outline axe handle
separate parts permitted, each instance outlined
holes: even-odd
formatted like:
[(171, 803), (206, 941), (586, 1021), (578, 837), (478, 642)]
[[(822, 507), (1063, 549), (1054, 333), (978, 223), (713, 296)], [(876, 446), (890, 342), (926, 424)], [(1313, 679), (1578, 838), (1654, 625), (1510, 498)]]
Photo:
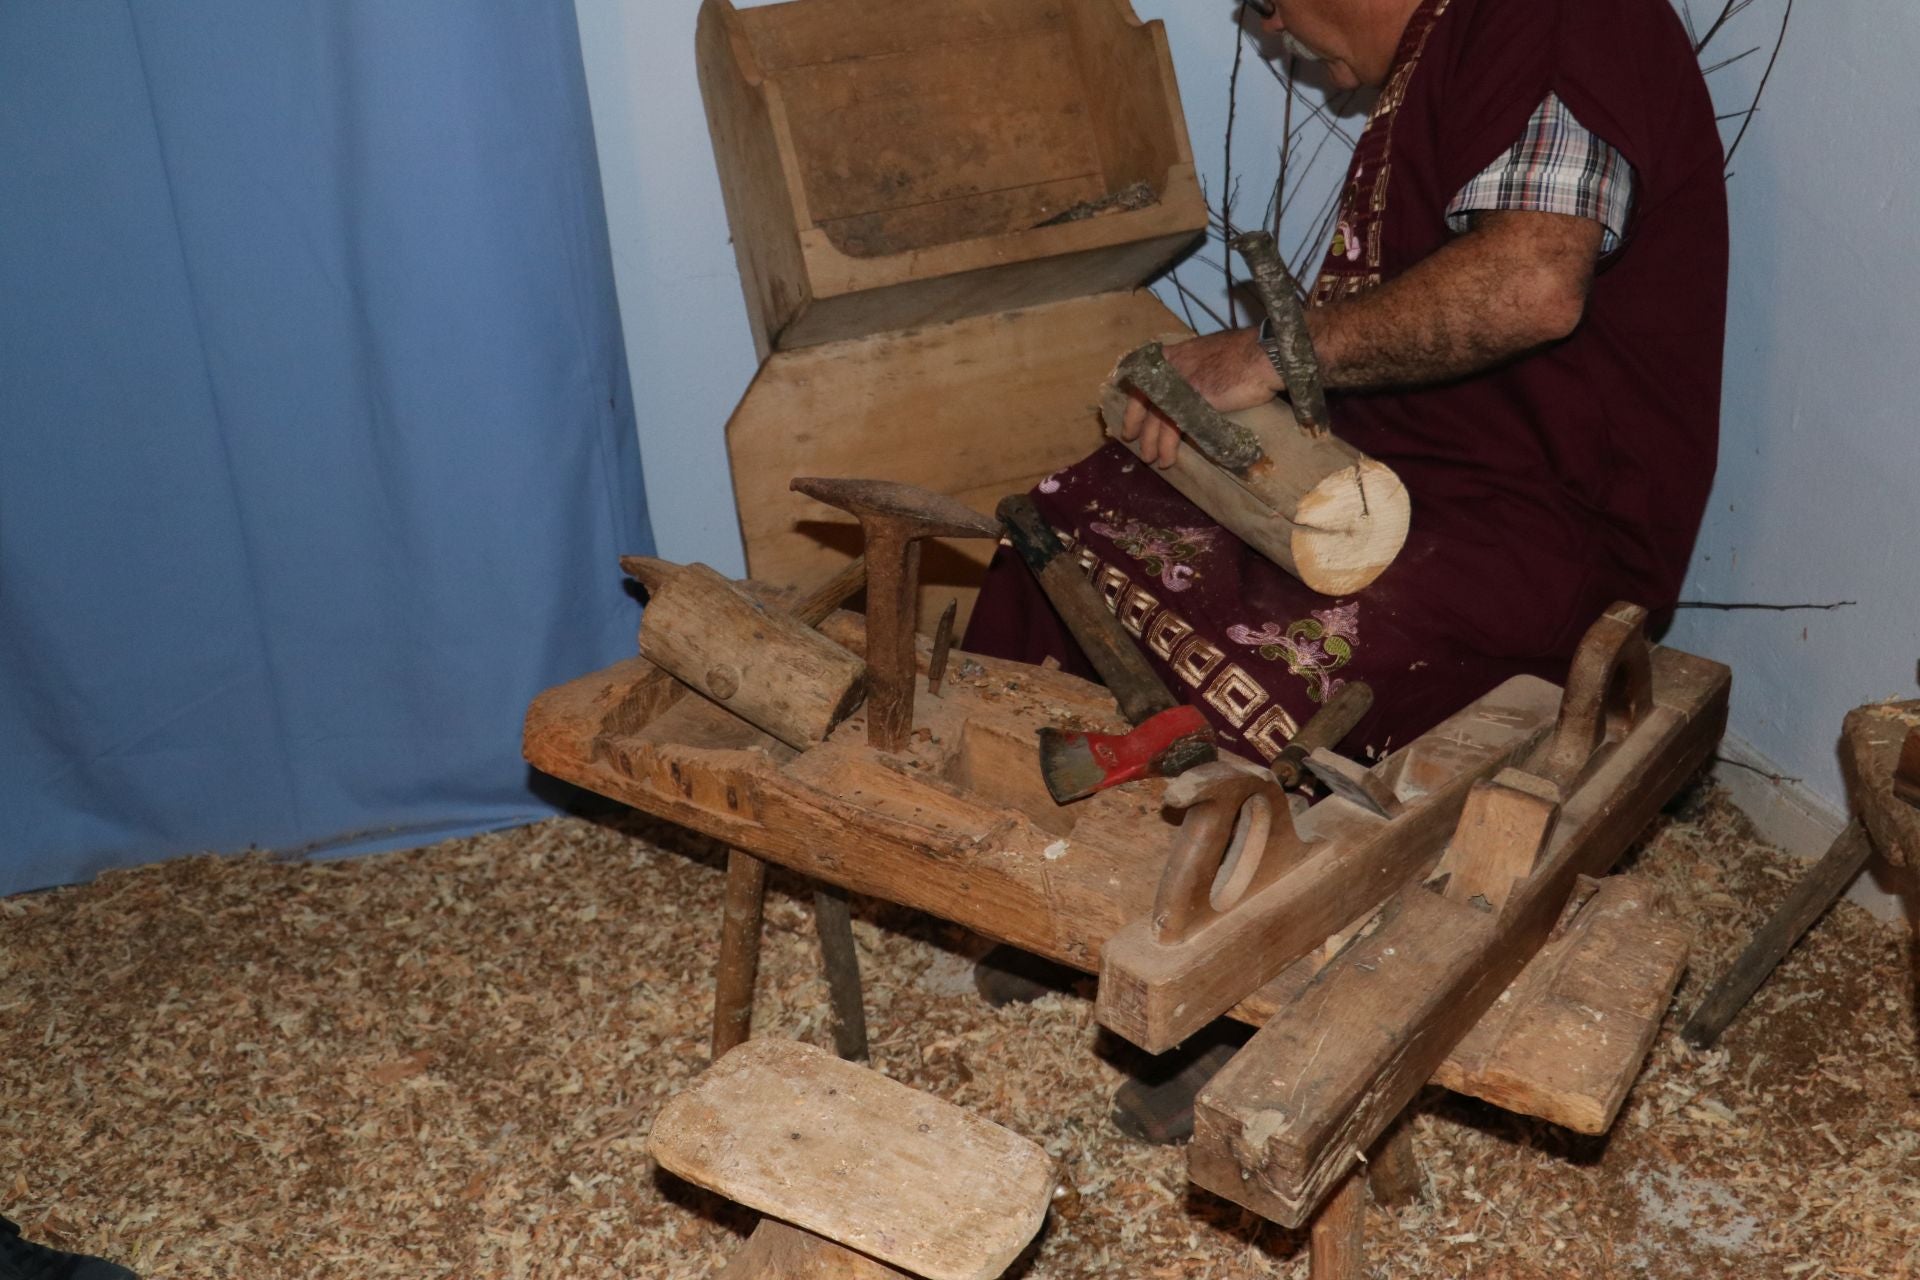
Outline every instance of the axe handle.
[(1076, 565), (1026, 494), (1006, 497), (996, 509), (1007, 535), (1117, 701), (1128, 722), (1136, 725), (1179, 704)]

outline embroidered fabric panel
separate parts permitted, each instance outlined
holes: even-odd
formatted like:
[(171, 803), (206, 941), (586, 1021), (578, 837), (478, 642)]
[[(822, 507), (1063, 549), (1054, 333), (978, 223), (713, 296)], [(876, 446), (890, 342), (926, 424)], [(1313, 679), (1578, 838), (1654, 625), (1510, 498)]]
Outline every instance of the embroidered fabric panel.
[(1549, 212), (1593, 219), (1606, 228), (1600, 253), (1614, 252), (1625, 233), (1635, 182), (1633, 169), (1614, 147), (1584, 127), (1557, 95), (1549, 93), (1527, 122), (1518, 141), (1457, 193), (1446, 208), (1447, 225), (1455, 232), (1467, 231), (1472, 213), (1502, 210)]
[(1385, 219), (1391, 174), (1389, 161), (1394, 125), (1426, 41), (1452, 0), (1423, 0), (1409, 20), (1394, 70), (1378, 97), (1356, 147), (1341, 200), (1339, 218), (1325, 262), (1310, 294), (1310, 304), (1317, 306), (1352, 297), (1382, 283)]
[[(1275, 759), (1299, 729), (1296, 719), (1274, 697), (1256, 672), (1247, 668), (1148, 588), (1154, 583), (1174, 594), (1187, 590), (1194, 580), (1192, 574), (1170, 575), (1169, 542), (1193, 530), (1165, 530), (1134, 524), (1119, 529), (1097, 522), (1089, 527), (1110, 539), (1150, 576), (1138, 583), (1123, 566), (1105, 561), (1070, 531), (1061, 531), (1062, 540), (1074, 546), (1075, 562), (1128, 632), (1140, 639), (1149, 652), (1167, 664), (1174, 676), (1266, 759)], [(1351, 659), (1358, 636), (1358, 601), (1323, 609), (1288, 625), (1265, 621), (1259, 628), (1237, 625), (1227, 628), (1227, 639), (1304, 681), (1308, 698), (1319, 703), (1345, 683), (1332, 674)]]

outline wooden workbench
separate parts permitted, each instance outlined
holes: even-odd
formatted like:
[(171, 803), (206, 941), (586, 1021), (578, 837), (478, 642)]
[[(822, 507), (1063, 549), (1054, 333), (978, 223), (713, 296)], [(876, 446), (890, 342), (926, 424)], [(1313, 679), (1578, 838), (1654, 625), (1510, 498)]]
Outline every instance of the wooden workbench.
[[(878, 757), (864, 747), (864, 724), (857, 713), (815, 750), (795, 752), (707, 701), (639, 657), (545, 691), (529, 708), (525, 734), (526, 758), (545, 772), (822, 881), (917, 909), (1083, 971), (1096, 972), (1105, 940), (1149, 910), (1178, 827), (1158, 806), (1164, 782), (1138, 782), (1061, 809), (1046, 795), (1034, 766), (1032, 731), (1045, 723), (1111, 730), (1123, 727), (1104, 689), (1060, 672), (955, 653), (943, 696), (918, 698), (912, 742), (899, 757)], [(1479, 1035), (1464, 1040), (1435, 1077), (1451, 1089), (1590, 1132), (1603, 1130), (1637, 1071), (1680, 968), (1685, 936), (1644, 910), (1597, 937), (1578, 930), (1552, 941), (1521, 974)], [(1729, 675), (1724, 667), (1671, 649), (1655, 649), (1655, 674), (1663, 700), (1700, 725), (1669, 769), (1672, 790), (1709, 755), (1723, 719)], [(1297, 997), (1318, 971), (1311, 956), (1243, 1000), (1231, 1015), (1256, 1026)], [(856, 651), (864, 639), (859, 617), (841, 612), (823, 630)], [(1565, 998), (1553, 975), (1582, 972), (1581, 1000)], [(1668, 956), (1663, 972), (1648, 975), (1648, 954)], [(1616, 858), (1637, 833), (1620, 836)]]

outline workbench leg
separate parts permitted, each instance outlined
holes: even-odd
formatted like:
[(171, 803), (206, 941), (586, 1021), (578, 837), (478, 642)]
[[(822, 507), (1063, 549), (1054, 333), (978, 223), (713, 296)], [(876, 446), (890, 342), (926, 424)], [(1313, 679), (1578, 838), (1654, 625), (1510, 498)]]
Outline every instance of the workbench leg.
[(1696, 1048), (1710, 1048), (1809, 927), (1825, 912), (1861, 871), (1873, 850), (1861, 820), (1854, 818), (1833, 843), (1825, 855), (1795, 884), (1787, 899), (1759, 929), (1729, 972), (1715, 985), (1680, 1032), (1683, 1039)]
[(1412, 1203), (1422, 1195), (1424, 1175), (1413, 1145), (1411, 1115), (1403, 1115), (1376, 1145), (1367, 1165), (1368, 1181), (1373, 1201), (1384, 1208), (1393, 1208)]
[(834, 886), (818, 884), (814, 894), (816, 922), (826, 976), (829, 986), (835, 1048), (841, 1058), (851, 1061), (866, 1061), (869, 1056), (859, 964), (852, 931), (849, 904), (846, 891)]
[(710, 1056), (716, 1060), (749, 1037), (758, 961), (767, 865), (760, 858), (731, 847), (728, 852), (724, 908), (717, 973)]
[(1360, 1280), (1364, 1275), (1365, 1210), (1367, 1195), (1366, 1178), (1361, 1170), (1355, 1170), (1348, 1175), (1314, 1217), (1310, 1234), (1310, 1280)]

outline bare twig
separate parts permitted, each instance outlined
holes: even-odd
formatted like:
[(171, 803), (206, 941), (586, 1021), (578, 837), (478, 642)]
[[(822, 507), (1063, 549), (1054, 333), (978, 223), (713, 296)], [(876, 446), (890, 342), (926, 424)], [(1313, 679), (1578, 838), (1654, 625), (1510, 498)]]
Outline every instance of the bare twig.
[[(1786, 0), (1775, 45), (1758, 85), (1747, 115), (1726, 154), (1725, 164), (1730, 172), (1734, 155), (1746, 135), (1779, 58), (1787, 33), (1794, 1)], [(1752, 1), (1742, 0), (1742, 7)]]
[(1746, 58), (1759, 51), (1762, 46), (1753, 46), (1738, 54), (1703, 68), (1702, 73), (1703, 77), (1711, 75)]
[(1728, 765), (1746, 770), (1776, 783), (1799, 783), (1804, 780), (1800, 777), (1789, 776), (1773, 773), (1750, 764), (1721, 755), (1715, 754), (1709, 758), (1712, 763)]
[(1827, 611), (1856, 606), (1859, 602), (1852, 600), (1844, 600), (1826, 603), (1778, 603), (1683, 601), (1677, 603), (1676, 609), (1702, 609), (1724, 611)]
[(1189, 300), (1189, 292), (1178, 278), (1177, 268), (1169, 270), (1167, 277), (1175, 289), (1189, 330), (1198, 333), (1198, 329)]
[(1269, 208), (1271, 229), (1277, 241), (1284, 209), (1283, 195), (1288, 189), (1293, 138), (1293, 119), (1295, 59), (1290, 52), (1285, 59), (1284, 77), (1287, 89), (1283, 118), (1283, 137), (1279, 155), (1278, 174)]
[[(1224, 142), (1223, 169), (1223, 194), (1219, 217), (1223, 238), (1230, 238), (1234, 234), (1232, 226), (1232, 201), (1236, 192), (1232, 166), (1232, 141), (1237, 108), (1237, 86), (1246, 45), (1244, 26), (1247, 9), (1246, 0), (1239, 0), (1236, 13), (1236, 34), (1234, 59), (1229, 81), (1229, 97)], [(1223, 271), (1230, 327), (1237, 325), (1237, 299), (1234, 292), (1232, 254), (1223, 254)]]
[(1706, 33), (1697, 40), (1694, 47), (1696, 55), (1703, 52), (1709, 43), (1724, 29), (1728, 22), (1751, 4), (1754, 0), (1726, 0), (1721, 12), (1708, 29)]
[[(1229, 327), (1224, 318), (1201, 298), (1189, 290), (1176, 276), (1169, 276), (1183, 302), (1183, 307), (1188, 303), (1198, 307), (1210, 317), (1218, 328), (1224, 329)], [(1193, 324), (1190, 310), (1188, 312), (1189, 327), (1197, 331), (1198, 326)]]

